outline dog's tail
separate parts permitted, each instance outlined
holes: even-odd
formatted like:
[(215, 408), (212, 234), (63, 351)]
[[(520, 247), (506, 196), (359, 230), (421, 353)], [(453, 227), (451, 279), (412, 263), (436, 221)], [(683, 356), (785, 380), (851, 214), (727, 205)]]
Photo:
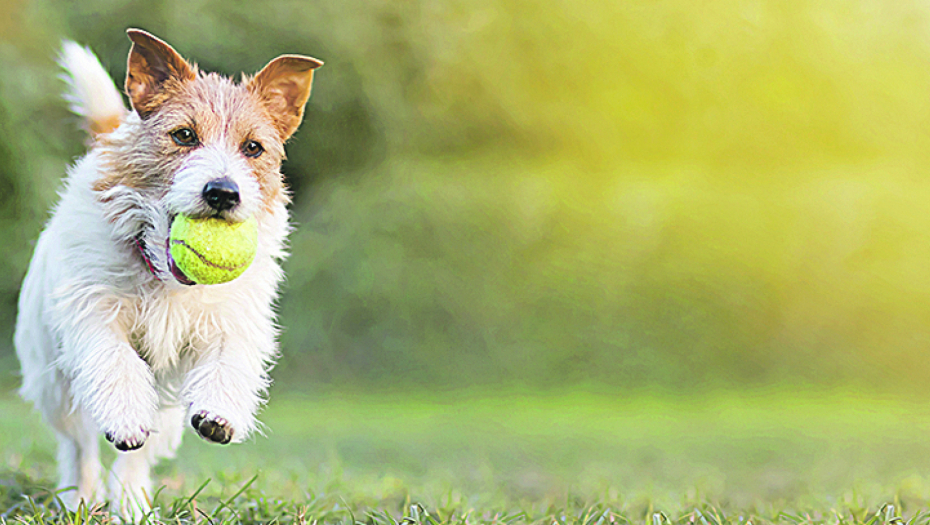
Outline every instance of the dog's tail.
[(120, 124), (127, 113), (120, 93), (109, 75), (89, 48), (83, 47), (72, 41), (62, 41), (62, 47), (58, 62), (65, 71), (60, 77), (69, 85), (64, 95), (72, 112), (84, 118), (84, 124), (89, 132), (95, 137), (115, 130)]

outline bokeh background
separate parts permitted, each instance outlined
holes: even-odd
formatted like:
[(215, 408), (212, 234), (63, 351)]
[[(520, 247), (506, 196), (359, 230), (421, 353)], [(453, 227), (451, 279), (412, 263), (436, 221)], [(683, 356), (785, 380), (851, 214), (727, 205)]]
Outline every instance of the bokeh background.
[(90, 45), (120, 83), (125, 73), (126, 26), (150, 30), (206, 69), (231, 74), (256, 71), (279, 53), (304, 53), (322, 59), (304, 124), (290, 144), (284, 171), (294, 193), (292, 250), (280, 310), (283, 356), (274, 373), (278, 388), (311, 392), (507, 388), (693, 393), (776, 386), (930, 393), (930, 179), (930, 3), (912, 0), (682, 1), (494, 0), (447, 1), (235, 2), (203, 0), (84, 1), (4, 0), (0, 3), (0, 358), (4, 385), (15, 386), (18, 367), (10, 344), (17, 293), (33, 247), (67, 166), (84, 151), (84, 137), (63, 103), (54, 58), (62, 37)]

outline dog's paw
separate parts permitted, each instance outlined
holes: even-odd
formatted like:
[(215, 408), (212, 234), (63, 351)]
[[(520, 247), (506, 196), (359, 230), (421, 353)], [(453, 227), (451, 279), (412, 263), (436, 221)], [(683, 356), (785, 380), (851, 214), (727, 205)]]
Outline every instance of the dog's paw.
[(192, 417), (191, 422), (192, 426), (203, 439), (220, 444), (228, 444), (231, 440), (234, 434), (234, 430), (227, 420), (205, 410), (197, 411)]
[(117, 450), (124, 452), (136, 450), (142, 447), (150, 434), (150, 431), (140, 427), (137, 432), (124, 432), (108, 431), (104, 434), (107, 440), (113, 444)]

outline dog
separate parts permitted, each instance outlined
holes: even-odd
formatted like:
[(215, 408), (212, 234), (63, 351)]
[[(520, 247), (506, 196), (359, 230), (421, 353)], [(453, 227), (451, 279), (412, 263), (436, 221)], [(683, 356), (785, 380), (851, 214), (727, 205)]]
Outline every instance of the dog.
[[(268, 63), (260, 72), (239, 82), (201, 70), (160, 39), (140, 29), (129, 29), (130, 48), (125, 86), (131, 109), (127, 109), (114, 83), (90, 49), (65, 41), (60, 58), (71, 110), (82, 117), (91, 137), (90, 151), (69, 169), (58, 203), (38, 241), (20, 293), (14, 343), (22, 368), (21, 396), (34, 404), (57, 435), (60, 488), (77, 487), (61, 494), (68, 509), (110, 501), (114, 511), (131, 518), (149, 511), (152, 493), (150, 471), (157, 459), (174, 455), (187, 421), (204, 440), (217, 443), (241, 442), (258, 429), (256, 418), (270, 383), (268, 372), (278, 352), (274, 304), (283, 273), (280, 263), (286, 255), (289, 195), (280, 170), (285, 143), (301, 124), (315, 69), (323, 63), (307, 56), (282, 55)], [(176, 214), (237, 222), (255, 219), (258, 225), (258, 250), (253, 262), (241, 276), (225, 284), (195, 285), (174, 264), (168, 253), (169, 228)], [(104, 486), (99, 458), (99, 437), (102, 433), (119, 452)]]

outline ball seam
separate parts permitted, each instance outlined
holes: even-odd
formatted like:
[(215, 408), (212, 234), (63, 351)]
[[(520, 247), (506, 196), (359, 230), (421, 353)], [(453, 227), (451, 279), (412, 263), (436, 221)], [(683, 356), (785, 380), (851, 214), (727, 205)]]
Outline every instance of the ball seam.
[(213, 262), (209, 260), (203, 255), (184, 241), (176, 239), (172, 239), (171, 242), (174, 245), (180, 245), (188, 249), (200, 259), (204, 264), (217, 269), (232, 271), (248, 266), (251, 261), (234, 266), (224, 266)]

